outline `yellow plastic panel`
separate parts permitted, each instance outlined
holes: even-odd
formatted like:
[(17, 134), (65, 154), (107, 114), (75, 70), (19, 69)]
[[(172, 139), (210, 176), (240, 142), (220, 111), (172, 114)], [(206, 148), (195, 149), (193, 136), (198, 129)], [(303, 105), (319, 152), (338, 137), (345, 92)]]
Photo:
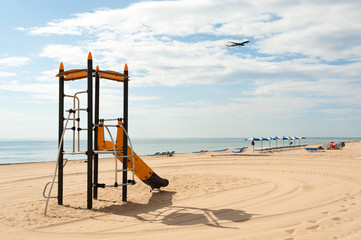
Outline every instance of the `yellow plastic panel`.
[(83, 78), (87, 78), (87, 70), (85, 69), (77, 69), (75, 70), (71, 70), (60, 73), (55, 76), (58, 77), (64, 77), (64, 79), (65, 81), (70, 80), (74, 80)]
[(100, 77), (103, 78), (116, 81), (124, 82), (124, 79), (129, 77), (121, 73), (113, 71), (105, 70), (107, 71), (97, 71)]

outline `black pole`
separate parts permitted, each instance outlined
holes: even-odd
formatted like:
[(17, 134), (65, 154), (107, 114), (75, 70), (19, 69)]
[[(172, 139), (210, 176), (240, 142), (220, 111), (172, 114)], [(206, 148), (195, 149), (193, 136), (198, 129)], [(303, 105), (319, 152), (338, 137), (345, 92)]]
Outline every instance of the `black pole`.
[[(99, 67), (97, 65), (96, 69), (95, 88), (95, 106), (94, 119), (94, 123), (97, 124), (99, 123), (99, 86), (100, 83), (99, 79), (99, 75), (97, 71), (99, 70)], [(98, 154), (94, 154), (94, 181), (93, 198), (96, 199), (98, 198), (98, 186), (97, 188), (98, 180)], [(95, 127), (94, 138), (94, 149), (97, 150), (98, 150), (98, 127)]]
[[(58, 137), (58, 147), (60, 146), (64, 125), (64, 77), (59, 77), (59, 116)], [(58, 200), (58, 204), (61, 205), (63, 204), (63, 144), (61, 147), (58, 164), (58, 194), (57, 198)], [(61, 62), (59, 69), (59, 73), (60, 73), (64, 72), (64, 68), (62, 63)]]
[[(125, 131), (128, 132), (128, 79), (127, 77), (124, 79), (123, 100), (123, 126)], [(126, 172), (128, 159), (126, 156), (123, 160), (123, 180), (122, 197), (122, 201), (125, 202), (127, 201), (127, 170)], [(124, 155), (127, 155), (127, 145), (128, 147), (127, 141), (127, 137), (125, 133), (123, 135), (123, 151)], [(127, 63), (124, 68), (124, 74), (128, 77), (128, 68)]]
[(88, 209), (92, 209), (92, 180), (93, 176), (92, 171), (93, 152), (92, 148), (93, 144), (92, 137), (92, 129), (93, 125), (92, 120), (92, 107), (93, 109), (92, 102), (93, 98), (92, 97), (92, 76), (93, 72), (92, 65), (92, 56), (90, 52), (89, 53), (88, 57), (87, 72), (87, 89), (88, 101), (87, 99), (88, 107), (88, 116), (87, 137), (88, 135), (87, 144), (88, 148), (87, 149), (87, 207)]

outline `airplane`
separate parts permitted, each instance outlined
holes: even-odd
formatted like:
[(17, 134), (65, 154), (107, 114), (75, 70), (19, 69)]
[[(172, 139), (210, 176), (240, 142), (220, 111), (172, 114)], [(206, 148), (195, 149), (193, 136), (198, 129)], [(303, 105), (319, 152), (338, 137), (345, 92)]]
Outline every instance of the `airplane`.
[(235, 42), (229, 41), (227, 45), (225, 46), (230, 47), (239, 46), (237, 47), (246, 46), (244, 45), (248, 43), (251, 41), (247, 40), (246, 41), (240, 42)]

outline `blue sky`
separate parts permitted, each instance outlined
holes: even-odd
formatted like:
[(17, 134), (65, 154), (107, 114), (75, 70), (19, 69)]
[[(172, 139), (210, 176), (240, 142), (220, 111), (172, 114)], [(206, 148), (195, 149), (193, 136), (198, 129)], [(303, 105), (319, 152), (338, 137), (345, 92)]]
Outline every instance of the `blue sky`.
[[(101, 68), (122, 72), (125, 62), (129, 67), (130, 80), (129, 130), (132, 137), (213, 137), (320, 136), (360, 137), (361, 103), (361, 1), (288, 1), (280, 0), (240, 1), (192, 0), (170, 1), (118, 1), (114, 0), (60, 1), (38, 1), (0, 0), (0, 28), (2, 34), (0, 38), (0, 139), (33, 138), (57, 138), (58, 90), (58, 80), (56, 76), (60, 62), (64, 62), (65, 70), (85, 68), (88, 51), (92, 52), (95, 65)], [(101, 118), (122, 117), (122, 87), (116, 83), (104, 81), (101, 90)], [(70, 94), (85, 88), (85, 81), (67, 83), (66, 90)], [(240, 41), (245, 39), (251, 40), (249, 44), (241, 48), (229, 48), (225, 46), (230, 39)], [(82, 103), (86, 106), (86, 100), (81, 98)]]

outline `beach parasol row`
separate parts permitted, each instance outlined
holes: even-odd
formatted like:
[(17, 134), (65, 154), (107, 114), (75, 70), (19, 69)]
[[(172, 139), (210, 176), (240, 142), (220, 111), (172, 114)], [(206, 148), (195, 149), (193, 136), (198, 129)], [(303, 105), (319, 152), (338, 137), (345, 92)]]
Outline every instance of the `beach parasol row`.
[[(276, 136), (274, 137), (266, 137), (268, 138), (263, 137), (255, 138), (257, 137), (252, 137), (244, 139), (246, 141), (252, 141), (252, 142), (256, 141), (260, 141), (261, 143), (261, 149), (263, 149), (262, 141), (269, 141), (269, 148), (271, 148), (271, 140), (275, 140), (276, 142), (276, 147), (278, 147), (277, 140), (282, 140), (283, 142), (283, 148), (284, 146), (284, 141), (287, 140), (289, 141), (289, 145), (291, 145), (290, 142), (292, 140), (299, 140), (299, 146), (300, 144), (301, 139), (306, 139), (306, 137), (287, 137), (283, 136), (283, 137)], [(254, 144), (252, 144), (253, 146), (254, 149)]]

